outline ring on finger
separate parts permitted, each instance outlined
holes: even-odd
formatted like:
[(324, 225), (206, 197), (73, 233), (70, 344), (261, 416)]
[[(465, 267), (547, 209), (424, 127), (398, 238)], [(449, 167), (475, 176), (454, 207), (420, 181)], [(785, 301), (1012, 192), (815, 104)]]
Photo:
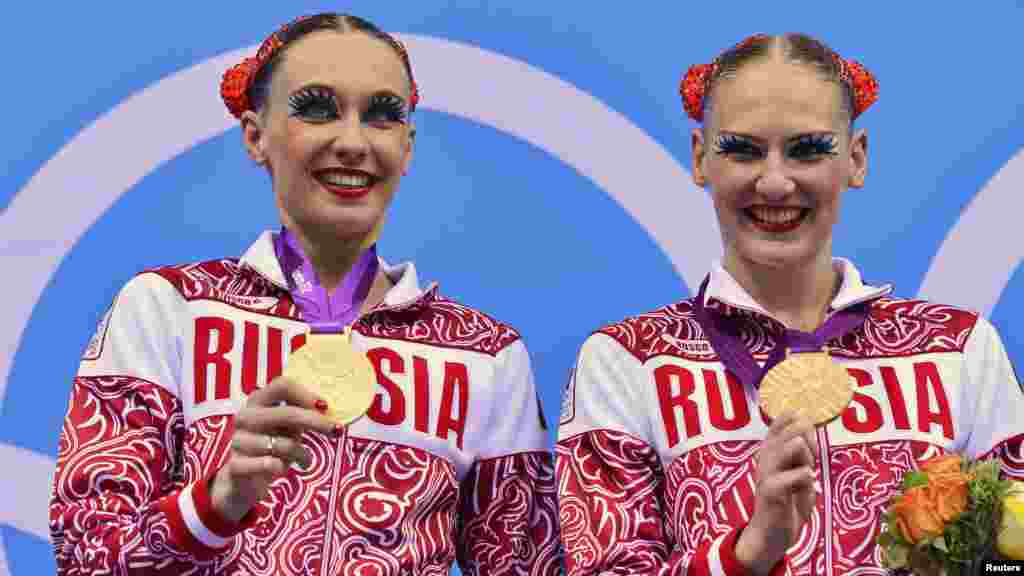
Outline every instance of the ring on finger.
[(275, 455), (275, 450), (276, 436), (272, 435), (267, 435), (267, 453), (270, 455)]

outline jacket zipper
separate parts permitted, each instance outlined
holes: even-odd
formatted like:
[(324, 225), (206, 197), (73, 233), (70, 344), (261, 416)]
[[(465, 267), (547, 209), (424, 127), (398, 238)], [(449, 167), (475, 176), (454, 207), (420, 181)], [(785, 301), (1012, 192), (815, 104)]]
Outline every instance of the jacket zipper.
[[(336, 517), (339, 512), (337, 508), (338, 493), (337, 488), (345, 459), (345, 449), (349, 439), (349, 425), (345, 425), (341, 437), (337, 442), (331, 480), (327, 519), (328, 524), (325, 530), (325, 535), (320, 574), (328, 574), (332, 560), (332, 554), (331, 545)], [(375, 313), (386, 311), (392, 311), (410, 305), (426, 295), (434, 287), (432, 285), (413, 298), (400, 303), (388, 306), (378, 306), (357, 317), (345, 330), (348, 334), (350, 343), (356, 326), (368, 316)]]
[(819, 459), (819, 467), (821, 478), (824, 507), (824, 519), (823, 523), (824, 537), (826, 574), (831, 575), (833, 571), (833, 517), (831, 495), (831, 475), (829, 455), (829, 442), (826, 428), (820, 426), (817, 431)]

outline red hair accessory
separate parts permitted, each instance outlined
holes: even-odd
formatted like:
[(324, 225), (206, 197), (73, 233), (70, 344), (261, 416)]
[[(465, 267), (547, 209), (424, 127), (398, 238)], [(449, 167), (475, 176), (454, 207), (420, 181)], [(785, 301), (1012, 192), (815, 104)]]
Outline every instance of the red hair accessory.
[(713, 73), (717, 68), (717, 64), (699, 64), (690, 66), (680, 85), (679, 91), (683, 101), (684, 107), (689, 116), (698, 122), (703, 122), (703, 99), (707, 89), (709, 80)]
[[(710, 64), (699, 64), (690, 66), (680, 85), (679, 92), (683, 100), (684, 107), (690, 117), (699, 122), (703, 122), (703, 101), (711, 80), (720, 65), (720, 58), (716, 57)], [(747, 38), (732, 47), (727, 51), (739, 50), (767, 37), (767, 35), (758, 33)]]
[(853, 108), (852, 115), (854, 119), (874, 103), (878, 98), (879, 84), (873, 75), (859, 62), (852, 60), (847, 60), (833, 53), (833, 57), (840, 69), (840, 80), (849, 86), (853, 94)]
[(220, 89), (222, 99), (231, 114), (237, 118), (241, 117), (244, 112), (250, 108), (247, 92), (252, 78), (261, 66), (257, 58), (245, 58), (242, 62), (234, 66), (224, 73)]
[[(878, 83), (874, 76), (862, 65), (856, 61), (844, 59), (833, 51), (831, 55), (839, 70), (839, 80), (851, 88), (853, 95), (852, 119), (856, 118), (878, 99)], [(679, 92), (688, 115), (697, 122), (703, 122), (704, 98), (711, 82), (720, 65), (720, 57), (716, 57), (710, 64), (698, 64), (690, 66), (680, 83)], [(768, 36), (764, 34), (757, 34), (745, 39), (725, 52), (730, 52), (741, 49)]]
[(291, 27), (310, 17), (302, 16), (284, 25), (272, 34), (262, 42), (255, 57), (248, 57), (225, 72), (222, 79), (220, 90), (222, 99), (231, 114), (237, 118), (241, 117), (244, 112), (251, 109), (251, 103), (248, 97), (248, 91), (260, 69), (266, 64), (283, 44), (280, 36)]
[[(229, 111), (235, 118), (240, 118), (244, 112), (251, 109), (251, 103), (248, 97), (248, 92), (259, 71), (274, 55), (284, 44), (282, 36), (289, 29), (312, 16), (301, 16), (286, 24), (272, 34), (262, 42), (255, 57), (248, 57), (225, 72), (222, 78), (220, 89), (221, 97)], [(419, 99), (418, 89), (410, 74), (410, 113), (414, 111)], [(408, 53), (403, 45), (395, 39), (388, 37), (394, 47), (402, 59), (404, 64), (409, 65)]]

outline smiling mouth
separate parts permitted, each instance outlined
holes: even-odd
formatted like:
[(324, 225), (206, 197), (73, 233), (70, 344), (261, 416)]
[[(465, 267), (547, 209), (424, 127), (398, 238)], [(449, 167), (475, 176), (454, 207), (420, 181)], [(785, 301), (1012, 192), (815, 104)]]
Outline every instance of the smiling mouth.
[(315, 174), (317, 181), (326, 189), (335, 196), (349, 199), (362, 197), (369, 193), (378, 178), (371, 174), (360, 171), (323, 170)]
[(770, 206), (758, 205), (745, 208), (743, 212), (757, 228), (769, 232), (778, 233), (791, 231), (799, 227), (811, 212), (809, 208), (782, 206)]

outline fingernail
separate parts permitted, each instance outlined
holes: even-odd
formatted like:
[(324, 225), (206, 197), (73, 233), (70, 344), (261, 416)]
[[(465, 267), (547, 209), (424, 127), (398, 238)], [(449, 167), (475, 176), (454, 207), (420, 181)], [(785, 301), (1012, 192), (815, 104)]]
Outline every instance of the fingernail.
[(326, 413), (328, 409), (328, 404), (325, 400), (321, 399), (317, 399), (314, 404), (316, 410), (322, 413)]
[(343, 426), (339, 424), (334, 427), (332, 431), (335, 438), (341, 437), (344, 433), (344, 426)]

